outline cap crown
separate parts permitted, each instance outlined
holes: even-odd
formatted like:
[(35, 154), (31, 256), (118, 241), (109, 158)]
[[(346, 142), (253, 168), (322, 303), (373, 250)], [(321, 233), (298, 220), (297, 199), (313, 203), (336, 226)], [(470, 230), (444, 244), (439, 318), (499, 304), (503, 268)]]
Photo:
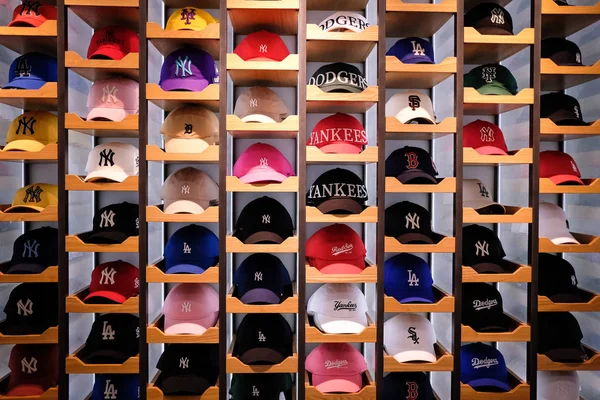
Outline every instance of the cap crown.
[(197, 201), (199, 200), (208, 201), (214, 204), (218, 204), (219, 194), (219, 188), (209, 175), (202, 171), (193, 167), (185, 167), (168, 176), (163, 185), (161, 191), (161, 199), (166, 200), (184, 200)]
[(1, 326), (2, 333), (16, 335), (35, 334), (39, 334), (45, 331), (45, 330), (58, 324), (58, 285), (55, 283), (22, 283), (14, 288), (11, 292), (8, 300), (4, 308), (6, 319)]
[(186, 264), (198, 266), (205, 269), (209, 267), (217, 265), (219, 260), (219, 240), (217, 236), (207, 228), (196, 224), (186, 226), (177, 230), (169, 239), (164, 250), (165, 268), (167, 272), (171, 267), (182, 264)]
[(566, 120), (578, 121), (582, 124), (584, 122), (580, 104), (576, 98), (565, 94), (556, 92), (557, 93), (549, 93), (545, 94), (540, 97), (540, 112), (541, 118), (549, 118), (556, 123)]
[(364, 244), (358, 233), (348, 226), (344, 224), (334, 224), (322, 228), (311, 236), (307, 241), (306, 246), (306, 256), (309, 260), (314, 259), (337, 261), (342, 261), (362, 259), (366, 256), (366, 249)]
[(563, 209), (558, 206), (558, 205), (546, 202), (540, 202), (539, 207), (539, 237), (554, 238), (555, 232), (559, 232), (570, 229), (567, 217)]
[(463, 202), (465, 205), (465, 207), (481, 208), (478, 202), (482, 200), (492, 202), (494, 201), (494, 196), (490, 186), (490, 189), (479, 179), (463, 179)]
[(577, 371), (538, 371), (537, 376), (537, 389), (538, 399), (543, 400), (565, 400), (580, 399), (580, 380)]
[(434, 177), (438, 175), (437, 169), (430, 155), (426, 150), (417, 147), (405, 146), (404, 147), (393, 151), (388, 157), (385, 162), (385, 170), (386, 176), (399, 177), (403, 172), (414, 170), (420, 170)]
[(219, 370), (218, 345), (212, 344), (171, 344), (166, 346), (157, 364), (157, 368), (161, 370), (161, 378), (163, 379), (176, 376), (193, 375), (199, 376), (214, 384), (218, 378)]
[(5, 88), (10, 87), (12, 82), (16, 80), (22, 80), (39, 81), (40, 83), (53, 82), (57, 82), (57, 62), (56, 58), (37, 52), (31, 52), (23, 55), (15, 59), (11, 64), (9, 70), (8, 84)]
[(104, 400), (107, 398), (119, 400), (124, 400), (129, 399), (134, 400), (139, 399), (140, 395), (139, 377), (137, 375), (129, 374), (113, 374), (109, 375), (101, 374), (96, 374), (91, 396), (90, 400)]
[(575, 292), (578, 288), (578, 282), (574, 268), (567, 260), (559, 256), (545, 253), (539, 254), (539, 272), (538, 279), (539, 287), (538, 291), (539, 295), (548, 297)]
[[(128, 358), (139, 354), (139, 334), (140, 336), (139, 318), (131, 314), (104, 314), (95, 319), (88, 337), (86, 340), (85, 350), (88, 354), (96, 352), (101, 353), (106, 350), (114, 351), (119, 353), (120, 363), (124, 362)], [(108, 357), (102, 355), (97, 357), (101, 360), (109, 360), (113, 362), (117, 361), (117, 355)]]
[(296, 175), (293, 168), (289, 162), (278, 149), (273, 146), (259, 142), (250, 146), (243, 152), (235, 163), (233, 169), (233, 175), (240, 178), (252, 173), (258, 173), (266, 171), (274, 171), (287, 177)]
[(184, 139), (202, 139), (206, 141), (210, 144), (218, 144), (219, 140), (218, 136), (219, 132), (219, 126), (218, 119), (214, 113), (200, 106), (189, 105), (180, 107), (170, 112), (163, 122), (160, 132), (166, 137)]
[(409, 37), (398, 40), (387, 52), (386, 55), (395, 57), (403, 63), (408, 64), (430, 63), (434, 63), (434, 50), (432, 44), (428, 41), (424, 39), (416, 37)]
[(329, 283), (321, 286), (312, 294), (307, 303), (307, 311), (309, 315), (318, 314), (341, 319), (355, 318), (368, 312), (368, 307), (365, 295), (356, 285), (348, 283), (333, 284)]
[(159, 86), (164, 90), (185, 90), (200, 91), (210, 84), (219, 83), (219, 73), (214, 58), (204, 50), (185, 47), (171, 52), (165, 59), (161, 68)]
[(214, 315), (214, 321), (212, 327), (217, 322), (218, 316), (219, 303), (218, 294), (210, 285), (198, 283), (180, 283), (170, 290), (164, 302), (163, 309), (163, 315), (171, 320), (176, 320), (181, 323), (187, 321), (192, 321), (209, 317)]
[(432, 102), (430, 97), (425, 93), (414, 90), (410, 90), (394, 94), (386, 103), (385, 108), (385, 115), (396, 118), (402, 123), (423, 123), (427, 124), (434, 123), (436, 119)]
[[(38, 207), (43, 209), (51, 205), (58, 205), (58, 188), (56, 185), (44, 183), (35, 183), (17, 190), (11, 207), (29, 206)], [(20, 208), (10, 210), (13, 212), (21, 212)]]
[(464, 79), (464, 85), (467, 87), (471, 87), (478, 89), (487, 85), (496, 86), (506, 90), (512, 94), (517, 94), (518, 90), (517, 81), (509, 70), (505, 67), (499, 64), (485, 64), (472, 69), (469, 73), (465, 74)]
[(386, 295), (391, 296), (401, 303), (422, 302), (426, 299), (433, 301), (433, 294), (432, 290), (433, 280), (430, 267), (426, 261), (415, 255), (407, 253), (402, 253), (392, 257), (385, 261), (384, 266), (384, 291)]
[(45, 111), (28, 111), (15, 118), (11, 123), (8, 130), (6, 140), (8, 144), (15, 141), (22, 140), (32, 140), (44, 145), (58, 143), (58, 129), (57, 116)]
[(275, 349), (281, 353), (284, 357), (288, 357), (292, 355), (292, 347), (293, 335), (290, 326), (281, 314), (247, 314), (243, 319), (238, 327), (233, 352), (233, 356), (238, 356), (249, 350), (259, 348), (266, 348)]
[(12, 267), (20, 264), (35, 264), (45, 267), (58, 265), (58, 229), (46, 226), (26, 232), (17, 238), (13, 245), (13, 253), (10, 263)]
[(369, 27), (369, 23), (365, 17), (355, 12), (341, 11), (343, 12), (337, 12), (327, 17), (327, 18), (320, 22), (318, 26), (323, 30), (329, 32), (340, 32), (347, 31), (360, 32)]
[(384, 324), (384, 345), (388, 354), (393, 355), (402, 352), (428, 350), (433, 351), (433, 347), (436, 342), (436, 337), (431, 322), (423, 316), (417, 314), (403, 313), (395, 316), (388, 320)]
[(462, 382), (467, 383), (480, 379), (492, 379), (507, 383), (508, 373), (503, 355), (496, 349), (491, 346), (481, 343), (472, 343), (461, 347), (461, 363), (460, 378)]
[(248, 203), (242, 210), (236, 222), (234, 235), (244, 243), (252, 234), (259, 232), (274, 232), (284, 240), (288, 237), (292, 237), (294, 228), (292, 220), (286, 208), (276, 200), (267, 196), (263, 196)]
[(88, 97), (87, 104), (88, 109), (102, 108), (123, 110), (128, 114), (138, 114), (139, 108), (139, 84), (135, 80), (124, 78), (109, 78), (95, 81), (91, 88), (90, 93)]
[(567, 153), (555, 150), (548, 150), (540, 152), (540, 178), (550, 178), (559, 175), (570, 175), (578, 177), (581, 177), (581, 173), (574, 159)]
[(368, 194), (366, 186), (361, 178), (354, 173), (348, 170), (340, 168), (335, 168), (327, 171), (320, 175), (309, 188), (306, 201), (308, 205), (317, 206), (326, 201), (332, 199), (352, 199), (361, 204), (365, 205), (368, 198)]
[(253, 289), (268, 289), (277, 295), (281, 298), (290, 293), (292, 284), (291, 279), (287, 270), (279, 258), (271, 254), (265, 253), (257, 253), (249, 256), (241, 263), (235, 271), (233, 279), (233, 283), (237, 286), (237, 297), (240, 298)]
[(254, 86), (242, 92), (236, 101), (234, 111), (235, 115), (242, 119), (250, 115), (257, 114), (265, 115), (271, 118), (277, 123), (282, 121), (289, 116), (289, 110), (281, 98), (272, 90), (266, 87), (258, 86)]
[(314, 374), (329, 376), (335, 376), (354, 375), (361, 374), (367, 370), (367, 366), (363, 356), (360, 352), (351, 345), (347, 343), (322, 343), (312, 350), (306, 358), (305, 366), (308, 371)]
[[(503, 31), (507, 34), (513, 34), (513, 23), (511, 15), (506, 9), (495, 3), (479, 3), (467, 12), (464, 19), (465, 26), (481, 29), (491, 28), (497, 31)], [(497, 34), (501, 32), (493, 32)]]
[[(495, 321), (498, 325), (504, 316), (503, 303), (500, 292), (493, 286), (486, 283), (463, 283), (463, 293), (462, 310), (463, 314), (462, 323), (473, 327), (477, 330), (487, 321)], [(489, 324), (493, 324), (493, 322), (487, 322)]]
[[(139, 53), (139, 37), (136, 32), (129, 28), (120, 26), (113, 25), (95, 30), (88, 48), (87, 56), (89, 59), (96, 58), (107, 58), (105, 51), (108, 49), (114, 50), (115, 55), (118, 54), (118, 58), (112, 58), (115, 59), (121, 59), (122, 55), (126, 55), (130, 53)], [(104, 51), (99, 52), (100, 48)]]
[(508, 149), (504, 138), (503, 133), (499, 127), (493, 123), (481, 120), (479, 119), (466, 125), (463, 129), (463, 147), (468, 147), (476, 149), (489, 146), (498, 148), (507, 153)]
[(290, 392), (293, 387), (293, 382), (290, 373), (270, 373), (268, 374), (234, 374), (231, 383), (231, 387), (229, 391), (232, 400), (242, 400), (254, 397), (261, 399), (279, 399), (284, 400), (292, 398)]
[(120, 260), (97, 265), (92, 272), (91, 282), (89, 290), (90, 294), (95, 292), (106, 291), (114, 292), (123, 295), (126, 299), (138, 295), (140, 286), (139, 275), (139, 270), (131, 264)]
[(59, 371), (58, 364), (58, 344), (16, 344), (12, 349), (9, 357), (8, 366), (11, 370), (8, 386), (8, 391), (20, 385), (33, 385), (42, 387), (44, 391), (58, 384)]
[(12, 19), (8, 26), (29, 26), (38, 27), (48, 20), (57, 20), (57, 8), (52, 5), (42, 4), (38, 1), (31, 1), (25, 0), (14, 9)]
[(407, 201), (403, 201), (386, 208), (385, 213), (385, 236), (388, 236), (397, 238), (405, 234), (420, 233), (430, 237), (433, 235), (431, 224), (431, 217), (429, 211), (418, 204)]
[(541, 41), (542, 43), (541, 58), (550, 58), (556, 65), (583, 65), (581, 51), (575, 42), (562, 38), (548, 38)]
[(463, 259), (463, 265), (470, 266), (490, 261), (496, 261), (500, 260), (506, 256), (501, 243), (496, 234), (490, 228), (474, 224), (463, 227), (463, 247), (462, 251)]
[(123, 172), (129, 176), (137, 176), (139, 172), (139, 149), (130, 144), (114, 142), (97, 145), (89, 154), (86, 166), (86, 172), (89, 174), (93, 172), (102, 171), (109, 174), (109, 171), (114, 171)]
[(325, 65), (316, 70), (307, 84), (316, 86), (327, 92), (361, 92), (368, 87), (367, 79), (363, 73), (356, 67), (346, 63), (338, 62)]
[(139, 209), (138, 205), (125, 202), (110, 205), (102, 208), (94, 214), (93, 227), (93, 233), (104, 232), (111, 232), (116, 231), (124, 233), (128, 236), (139, 236)]
[[(579, 360), (573, 359), (570, 361), (584, 361), (588, 358), (583, 351), (581, 344), (583, 336), (580, 326), (576, 318), (570, 312), (546, 312), (538, 314), (538, 321), (539, 325), (538, 334), (538, 353), (544, 354), (553, 350), (562, 349), (567, 349), (580, 350), (581, 354)], [(560, 361), (568, 361), (564, 359)]]
[(428, 376), (422, 372), (392, 372), (385, 376), (383, 380), (383, 399), (387, 400), (400, 399), (425, 400), (430, 400), (434, 399), (433, 391)]
[(189, 30), (200, 31), (204, 29), (208, 24), (218, 22), (218, 20), (213, 17), (207, 12), (192, 6), (188, 6), (174, 11), (169, 18), (166, 25), (166, 30)]
[(287, 47), (279, 35), (265, 30), (261, 30), (249, 34), (238, 44), (233, 52), (245, 61), (254, 60), (264, 60), (281, 61), (285, 59), (290, 53)]
[(347, 143), (354, 144), (358, 146), (362, 146), (367, 145), (368, 141), (365, 129), (358, 119), (348, 114), (342, 113), (336, 113), (320, 120), (313, 129), (307, 141), (307, 146), (314, 146), (321, 148), (327, 145), (335, 143)]

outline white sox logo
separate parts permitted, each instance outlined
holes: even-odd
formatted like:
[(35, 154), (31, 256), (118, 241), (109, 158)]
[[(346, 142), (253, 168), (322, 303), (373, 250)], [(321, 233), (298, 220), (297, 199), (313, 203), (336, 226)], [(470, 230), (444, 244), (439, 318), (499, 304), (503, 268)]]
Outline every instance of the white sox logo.
[(104, 399), (117, 399), (117, 396), (118, 392), (115, 387), (114, 384), (112, 384), (110, 379), (107, 379), (106, 381), (104, 393)]
[(417, 400), (419, 395), (418, 390), (418, 386), (416, 382), (411, 381), (407, 381), (406, 384), (406, 392), (407, 394), (406, 399), (409, 400)]
[(479, 256), (484, 257), (489, 255), (489, 244), (485, 241), (478, 241), (475, 246), (476, 248), (476, 255)]
[(497, 8), (494, 8), (491, 13), (491, 22), (495, 24), (504, 24), (505, 22), (504, 13), (501, 9)]
[(28, 240), (28, 241), (24, 243), (24, 249), (23, 247), (22, 257), (25, 258), (38, 258), (39, 254), (38, 253), (38, 249), (40, 245), (40, 243), (36, 240)]
[(405, 222), (406, 220), (405, 227), (407, 229), (412, 229), (410, 230), (420, 229), (420, 218), (417, 213), (408, 213), (405, 217)]
[(117, 95), (118, 89), (115, 85), (108, 85), (103, 88), (103, 94), (101, 100), (104, 103), (111, 103), (116, 104), (118, 101)]
[(16, 135), (22, 134), (24, 135), (28, 134), (33, 135), (35, 134), (34, 126), (37, 121), (34, 117), (29, 117), (27, 120), (27, 116), (23, 116), (18, 122), (19, 122), (19, 124), (16, 131)]
[(415, 41), (411, 41), (413, 49), (412, 51), (414, 55), (419, 56), (424, 56), (425, 54), (425, 52), (423, 48), (420, 43), (418, 43)]
[(421, 101), (419, 96), (415, 95), (410, 95), (408, 98), (408, 104), (410, 108), (414, 111), (418, 108), (420, 108), (420, 105)]
[(484, 79), (486, 83), (492, 83), (494, 79), (496, 79), (497, 74), (496, 71), (496, 67), (484, 67), (482, 70), (482, 79)]
[(409, 284), (409, 286), (419, 286), (419, 279), (416, 275), (416, 274), (411, 271), (413, 270), (407, 270), (408, 274), (408, 278), (407, 281)]
[(102, 285), (114, 285), (115, 281), (114, 277), (115, 277), (117, 271), (113, 268), (111, 267), (110, 269), (108, 268), (103, 269), (101, 273), (101, 277), (99, 283)]
[(480, 140), (483, 142), (494, 142), (495, 140), (494, 133), (493, 129), (487, 126), (480, 129), (480, 135), (481, 133)]
[(580, 119), (581, 119), (579, 108), (578, 106), (574, 106), (574, 112), (577, 118)]
[(185, 357), (181, 357), (179, 361), (179, 368), (184, 369), (190, 368), (189, 367), (189, 358)]
[(416, 331), (416, 327), (409, 327), (407, 331), (407, 333), (410, 335), (406, 337), (410, 339), (413, 341), (413, 344), (419, 344), (419, 342), (420, 338), (418, 336)]
[(17, 303), (17, 314), (19, 315), (28, 316), (33, 314), (33, 302), (29, 299), (26, 300), (25, 304), (23, 304), (23, 300), (21, 298)]
[(99, 226), (101, 228), (114, 227), (115, 223), (114, 218), (116, 214), (111, 210), (105, 210), (101, 215), (101, 220)]
[(28, 374), (33, 374), (31, 373), (37, 372), (37, 359), (34, 357), (30, 357), (29, 362), (25, 356), (21, 361), (21, 366), (22, 372), (24, 372)]

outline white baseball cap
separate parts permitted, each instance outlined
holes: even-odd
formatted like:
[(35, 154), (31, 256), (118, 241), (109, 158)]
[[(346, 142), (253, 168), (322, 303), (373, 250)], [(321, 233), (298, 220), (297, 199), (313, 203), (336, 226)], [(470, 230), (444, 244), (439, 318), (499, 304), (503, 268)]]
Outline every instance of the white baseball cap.
[(427, 94), (414, 90), (401, 92), (394, 95), (387, 101), (386, 106), (385, 115), (394, 117), (403, 123), (436, 124), (436, 119), (431, 99)]
[(361, 333), (368, 326), (367, 315), (368, 308), (365, 295), (356, 285), (348, 283), (340, 283), (338, 284), (326, 284), (318, 288), (308, 300), (307, 309), (308, 314), (312, 316), (317, 327), (325, 333), (342, 334)]
[(506, 212), (505, 207), (493, 201), (493, 192), (481, 181), (477, 179), (463, 179), (463, 206), (472, 208), (484, 214), (503, 214)]
[(355, 12), (341, 11), (331, 15), (319, 23), (318, 27), (327, 32), (343, 32), (345, 31), (360, 32), (369, 27), (369, 23), (365, 17)]
[(87, 175), (85, 179), (86, 182), (106, 179), (117, 182), (123, 182), (128, 176), (137, 176), (139, 172), (139, 149), (132, 145), (123, 143), (111, 142), (97, 146), (89, 153), (86, 168)]
[(540, 371), (537, 376), (538, 380), (538, 400), (579, 400), (580, 382), (578, 373), (575, 371)]
[(183, 213), (200, 214), (204, 212), (209, 206), (218, 204), (219, 194), (219, 187), (205, 172), (193, 167), (186, 167), (177, 171), (169, 176), (164, 183), (161, 190), (161, 197), (164, 201), (164, 214), (170, 214)]
[(548, 238), (555, 244), (580, 244), (571, 234), (569, 230), (567, 217), (562, 208), (554, 204), (545, 202), (540, 202), (539, 207), (539, 236), (542, 237)]
[(392, 356), (399, 362), (421, 361), (430, 362), (435, 362), (437, 358), (434, 347), (436, 342), (436, 338), (432, 324), (428, 319), (421, 315), (408, 313), (401, 313), (388, 320), (384, 324), (384, 346), (387, 354)]

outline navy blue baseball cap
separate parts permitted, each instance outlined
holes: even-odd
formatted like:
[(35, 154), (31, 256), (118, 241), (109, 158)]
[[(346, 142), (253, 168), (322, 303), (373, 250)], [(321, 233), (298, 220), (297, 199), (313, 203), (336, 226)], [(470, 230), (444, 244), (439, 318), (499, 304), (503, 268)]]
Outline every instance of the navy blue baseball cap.
[(392, 372), (385, 376), (383, 380), (383, 399), (386, 400), (406, 399), (417, 400), (434, 400), (433, 390), (428, 376), (422, 372)]
[(200, 274), (210, 267), (218, 264), (219, 260), (219, 239), (213, 232), (203, 226), (192, 224), (179, 229), (170, 237), (164, 249), (165, 271), (168, 274), (186, 273), (193, 274)]
[(511, 389), (508, 383), (508, 373), (505, 361), (503, 356), (498, 350), (491, 346), (481, 343), (472, 343), (461, 347), (461, 361), (460, 378), (462, 382), (474, 388), (478, 388), (489, 389), (497, 391), (510, 391)]
[(424, 63), (431, 64), (435, 63), (434, 60), (434, 52), (432, 44), (428, 41), (424, 39), (416, 37), (409, 37), (398, 40), (388, 51), (385, 55), (397, 57), (402, 63), (409, 64), (420, 64)]
[(432, 287), (433, 281), (430, 268), (427, 262), (419, 257), (408, 253), (401, 253), (385, 261), (384, 266), (384, 291), (386, 295), (393, 297), (401, 303), (433, 303), (435, 299)]
[(9, 267), (6, 273), (11, 274), (35, 274), (40, 273), (50, 266), (54, 266), (58, 265), (58, 229), (46, 226), (34, 230), (28, 231), (16, 239), (13, 245), (13, 252)]
[(28, 89), (35, 90), (39, 89), (48, 82), (57, 82), (57, 62), (56, 58), (37, 52), (31, 52), (23, 55), (17, 58), (11, 63), (9, 71), (8, 84), (3, 87), (5, 89)]
[(287, 270), (279, 258), (271, 254), (265, 253), (257, 253), (249, 256), (239, 265), (234, 274), (233, 282), (236, 287), (235, 295), (245, 304), (279, 304), (283, 300), (292, 294), (292, 283), (289, 274)]
[(95, 380), (90, 400), (102, 400), (106, 399), (127, 400), (140, 399), (140, 392), (139, 379), (138, 375), (130, 374), (112, 374), (108, 375), (102, 374), (95, 375)]

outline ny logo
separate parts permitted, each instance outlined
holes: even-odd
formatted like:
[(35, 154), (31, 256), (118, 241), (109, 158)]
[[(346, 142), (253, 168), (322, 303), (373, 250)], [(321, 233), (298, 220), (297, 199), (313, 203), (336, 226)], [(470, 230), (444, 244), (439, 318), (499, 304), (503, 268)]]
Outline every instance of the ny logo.
[(266, 214), (262, 216), (262, 224), (270, 224), (271, 222), (271, 216), (268, 214)]
[(192, 312), (192, 306), (191, 302), (187, 301), (181, 303), (181, 312), (185, 313), (189, 313)]
[(115, 223), (114, 222), (114, 218), (116, 214), (111, 210), (105, 210), (101, 215), (101, 220), (99, 226), (101, 228), (114, 227)]
[(27, 14), (31, 14), (32, 10), (36, 15), (40, 15), (39, 11), (39, 7), (42, 5), (38, 2), (23, 1), (22, 3), (22, 7), (20, 13), (20, 15)]
[(193, 132), (193, 125), (191, 124), (185, 124), (184, 133), (185, 134), (192, 134)]
[(418, 167), (419, 165), (417, 154), (413, 152), (410, 152), (405, 154), (405, 155), (407, 159), (407, 163), (406, 168), (409, 169), (414, 169)]
[(487, 189), (482, 183), (478, 182), (479, 190), (481, 196), (483, 197), (490, 198), (489, 193)]
[(254, 277), (254, 281), (263, 281), (263, 276), (262, 272), (258, 271), (256, 273), (255, 271)]
[(411, 271), (413, 270), (408, 270), (408, 277), (407, 281), (411, 287), (414, 286), (419, 286), (419, 278), (417, 278), (416, 274)]
[(179, 57), (176, 61), (176, 70), (175, 75), (179, 77), (183, 77), (190, 76), (192, 75), (191, 62), (191, 61), (188, 56), (185, 56), (185, 58)]
[(409, 335), (409, 336), (406, 337), (409, 338), (413, 341), (413, 344), (419, 344), (419, 339), (420, 339), (417, 335), (416, 331), (416, 327), (409, 327), (407, 331)]
[(18, 125), (16, 133), (17, 135), (22, 134), (27, 134), (34, 135), (35, 133), (34, 126), (37, 121), (34, 117), (29, 117), (29, 119), (27, 119), (24, 115), (19, 121), (19, 125)]
[(258, 103), (256, 98), (252, 98), (254, 99), (250, 99), (250, 107), (254, 107), (253, 108), (258, 106)]
[(502, 10), (498, 8), (494, 8), (491, 13), (491, 22), (495, 24), (504, 24), (505, 22), (504, 18), (504, 14)]
[(576, 62), (580, 64), (581, 62), (581, 55), (578, 51), (576, 54)]
[(415, 95), (410, 95), (408, 98), (408, 104), (414, 112), (417, 108), (420, 108), (420, 103), (421, 101), (419, 96)]
[(191, 254), (192, 250), (190, 246), (186, 243), (188, 242), (184, 242), (183, 247), (183, 253), (186, 254)]
[(262, 53), (266, 53), (268, 52), (268, 48), (266, 44), (261, 44), (259, 47), (259, 52)]
[(423, 48), (420, 43), (418, 43), (415, 41), (411, 41), (413, 48), (412, 52), (413, 52), (414, 55), (419, 56), (424, 56), (425, 54), (425, 52)]
[(183, 8), (181, 12), (181, 21), (185, 21), (184, 25), (190, 25), (192, 20), (195, 20), (195, 16), (196, 10), (193, 8), (189, 9), (187, 8)]
[(31, 357), (29, 362), (25, 356), (21, 361), (21, 364), (22, 372), (26, 372), (27, 374), (31, 374), (35, 372), (37, 372), (37, 360), (35, 357)]
[(496, 67), (484, 67), (482, 70), (482, 79), (483, 79), (488, 83), (492, 83), (495, 78), (496, 80)]
[(28, 60), (24, 57), (20, 57), (17, 63), (15, 70), (15, 75), (17, 75), (21, 77), (29, 77), (31, 72), (31, 67), (28, 62)]
[(574, 106), (574, 112), (577, 118), (581, 118), (579, 108), (578, 106)]
[(482, 241), (478, 241), (475, 246), (476, 248), (476, 255), (484, 257), (489, 255), (489, 245), (486, 241), (480, 242)]
[(30, 186), (26, 191), (25, 197), (22, 202), (34, 202), (39, 203), (41, 200), (41, 194), (43, 191), (40, 186)]
[(252, 397), (259, 397), (260, 395), (260, 391), (256, 388), (257, 387), (253, 385), (252, 390)]
[(114, 340), (116, 332), (112, 329), (112, 326), (108, 324), (108, 321), (104, 321), (103, 323), (102, 336), (102, 340), (106, 341), (107, 340)]
[(406, 383), (406, 394), (407, 392), (406, 400), (417, 400), (419, 395), (418, 390), (418, 386), (416, 382), (408, 381)]
[(258, 341), (261, 342), (266, 342), (266, 336), (260, 331), (258, 331)]
[(104, 399), (117, 399), (117, 397), (118, 391), (115, 389), (115, 385), (111, 383), (111, 379), (107, 379), (106, 381), (104, 393)]
[(185, 357), (181, 357), (179, 361), (179, 368), (185, 369), (189, 368), (189, 358)]
[(99, 154), (100, 158), (99, 161), (98, 166), (109, 166), (109, 163), (111, 167), (114, 166), (114, 161), (113, 159), (115, 155), (114, 151), (111, 149), (103, 149)]
[(263, 158), (265, 157), (261, 158), (260, 158), (259, 162), (260, 166), (268, 166), (268, 158)]
[(108, 268), (103, 269), (101, 273), (100, 284), (103, 285), (109, 285), (107, 284), (113, 285), (115, 284), (115, 280), (114, 278), (117, 271), (112, 267), (110, 269)]
[(190, 193), (190, 189), (191, 189), (189, 185), (183, 185), (181, 188), (181, 194), (185, 194), (189, 195)]
[(18, 315), (28, 316), (33, 314), (33, 302), (29, 299), (28, 298), (24, 305), (22, 299), (20, 299), (17, 304), (17, 311)]
[(39, 254), (38, 253), (38, 249), (40, 245), (38, 241), (36, 240), (30, 241), (32, 240), (28, 240), (28, 241), (24, 243), (24, 249), (23, 247), (22, 257), (31, 258), (38, 258)]
[(118, 91), (118, 88), (114, 85), (108, 85), (103, 88), (103, 94), (101, 100), (104, 103), (111, 103), (116, 104), (118, 101), (117, 95)]
[(480, 129), (480, 135), (481, 133), (480, 140), (483, 142), (493, 142), (495, 141), (494, 132), (492, 128), (487, 126)]
[(107, 42), (111, 42), (113, 43), (115, 42), (114, 33), (112, 29), (110, 29), (106, 31), (105, 35), (105, 39)]
[[(407, 229), (420, 229), (420, 217), (416, 214), (418, 213), (408, 213), (405, 217), (406, 222), (405, 224), (405, 228)], [(410, 224), (410, 228), (409, 227)]]
[(578, 282), (575, 275), (571, 275), (571, 282), (573, 286), (577, 286)]

